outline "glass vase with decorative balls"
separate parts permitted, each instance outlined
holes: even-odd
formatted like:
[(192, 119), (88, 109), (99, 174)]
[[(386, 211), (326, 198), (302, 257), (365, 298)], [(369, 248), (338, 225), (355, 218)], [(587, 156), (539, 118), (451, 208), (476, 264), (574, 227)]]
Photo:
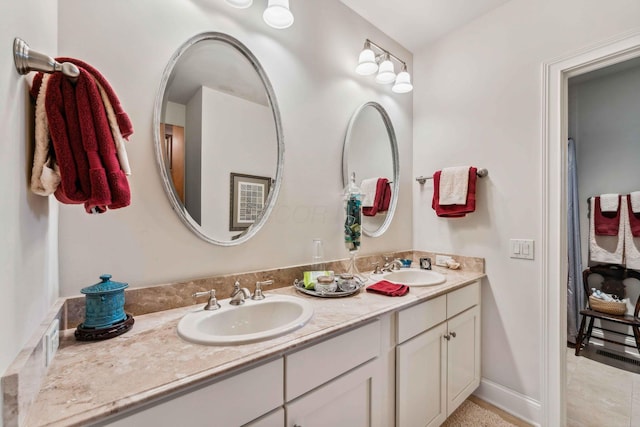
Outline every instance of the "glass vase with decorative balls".
[(356, 255), (361, 245), (362, 225), (362, 196), (361, 191), (355, 181), (355, 173), (351, 173), (349, 184), (345, 190), (345, 212), (344, 239), (347, 250), (350, 252), (350, 261), (348, 273), (357, 274), (358, 272), (355, 262)]

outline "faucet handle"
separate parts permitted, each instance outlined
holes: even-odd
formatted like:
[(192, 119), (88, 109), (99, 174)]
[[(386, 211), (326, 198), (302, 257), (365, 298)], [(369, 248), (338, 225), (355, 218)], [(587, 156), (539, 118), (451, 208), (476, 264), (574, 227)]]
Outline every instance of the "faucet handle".
[(216, 293), (215, 289), (211, 289), (210, 291), (198, 292), (194, 293), (191, 297), (197, 298), (199, 297), (208, 295), (209, 299), (207, 303), (204, 308), (204, 310), (216, 310), (220, 308), (222, 308), (221, 307), (217, 301), (216, 297)]
[(251, 297), (251, 299), (256, 300), (261, 300), (265, 299), (265, 297), (262, 291), (262, 286), (272, 285), (274, 282), (274, 280), (269, 280), (265, 281), (260, 281), (256, 282), (255, 292), (254, 293)]
[(383, 272), (380, 267), (379, 262), (375, 262), (371, 264), (374, 268), (373, 274), (382, 274)]

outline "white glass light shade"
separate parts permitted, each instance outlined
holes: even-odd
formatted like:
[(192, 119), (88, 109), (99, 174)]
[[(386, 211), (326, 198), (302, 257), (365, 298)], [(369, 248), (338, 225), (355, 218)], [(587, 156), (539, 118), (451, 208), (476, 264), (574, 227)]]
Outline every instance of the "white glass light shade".
[(389, 59), (385, 59), (380, 65), (376, 79), (377, 82), (383, 84), (388, 84), (394, 82), (396, 75), (394, 69), (393, 63)]
[(378, 69), (378, 65), (375, 59), (375, 55), (373, 51), (369, 48), (365, 48), (360, 52), (358, 64), (355, 71), (361, 75), (370, 75), (375, 73)]
[(253, 2), (253, 0), (226, 0), (226, 1), (229, 5), (233, 7), (242, 9), (247, 8), (251, 6)]
[(289, 8), (289, 0), (269, 0), (267, 8), (263, 14), (264, 21), (270, 26), (277, 29), (284, 29), (290, 27), (294, 21), (294, 17)]
[(394, 86), (392, 88), (393, 93), (406, 93), (412, 91), (413, 87), (411, 83), (410, 74), (406, 71), (401, 71), (396, 77)]

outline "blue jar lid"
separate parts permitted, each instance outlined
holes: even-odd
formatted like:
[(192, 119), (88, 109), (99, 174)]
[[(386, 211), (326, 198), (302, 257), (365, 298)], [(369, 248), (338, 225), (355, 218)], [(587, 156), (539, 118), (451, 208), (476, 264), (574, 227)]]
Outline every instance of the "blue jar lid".
[(120, 291), (128, 287), (128, 283), (122, 283), (109, 280), (113, 277), (109, 274), (104, 274), (100, 276), (101, 282), (91, 286), (87, 287), (81, 289), (81, 293), (86, 294), (101, 294), (115, 292)]

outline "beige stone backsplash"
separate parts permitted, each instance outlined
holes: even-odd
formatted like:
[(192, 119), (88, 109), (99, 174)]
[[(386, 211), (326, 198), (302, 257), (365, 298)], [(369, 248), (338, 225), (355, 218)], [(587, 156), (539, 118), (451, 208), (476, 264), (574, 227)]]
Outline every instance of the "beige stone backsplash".
[[(236, 279), (240, 281), (241, 285), (248, 288), (253, 292), (256, 281), (274, 280), (274, 284), (270, 288), (280, 288), (292, 285), (295, 279), (302, 279), (304, 271), (310, 270), (311, 265), (300, 265), (253, 272), (228, 274), (199, 279), (191, 280), (140, 288), (130, 288), (125, 291), (125, 311), (135, 316), (157, 312), (206, 302), (206, 297), (196, 299), (192, 297), (193, 293), (215, 289), (218, 300), (229, 298)], [(84, 320), (85, 308), (85, 302), (84, 295), (67, 298), (62, 315), (61, 329), (74, 329)], [(442, 254), (451, 256), (461, 263), (461, 270), (484, 272), (484, 262), (483, 258), (464, 257), (456, 255)], [(382, 266), (384, 261), (383, 254), (373, 254), (358, 257), (356, 261), (357, 268), (363, 272), (373, 270), (373, 264), (377, 262)], [(420, 257), (431, 257), (434, 264), (436, 253), (410, 250), (390, 252), (396, 258), (405, 258), (414, 260), (413, 266), (417, 268)], [(338, 260), (326, 262), (327, 269), (337, 273), (347, 271), (349, 259)]]

